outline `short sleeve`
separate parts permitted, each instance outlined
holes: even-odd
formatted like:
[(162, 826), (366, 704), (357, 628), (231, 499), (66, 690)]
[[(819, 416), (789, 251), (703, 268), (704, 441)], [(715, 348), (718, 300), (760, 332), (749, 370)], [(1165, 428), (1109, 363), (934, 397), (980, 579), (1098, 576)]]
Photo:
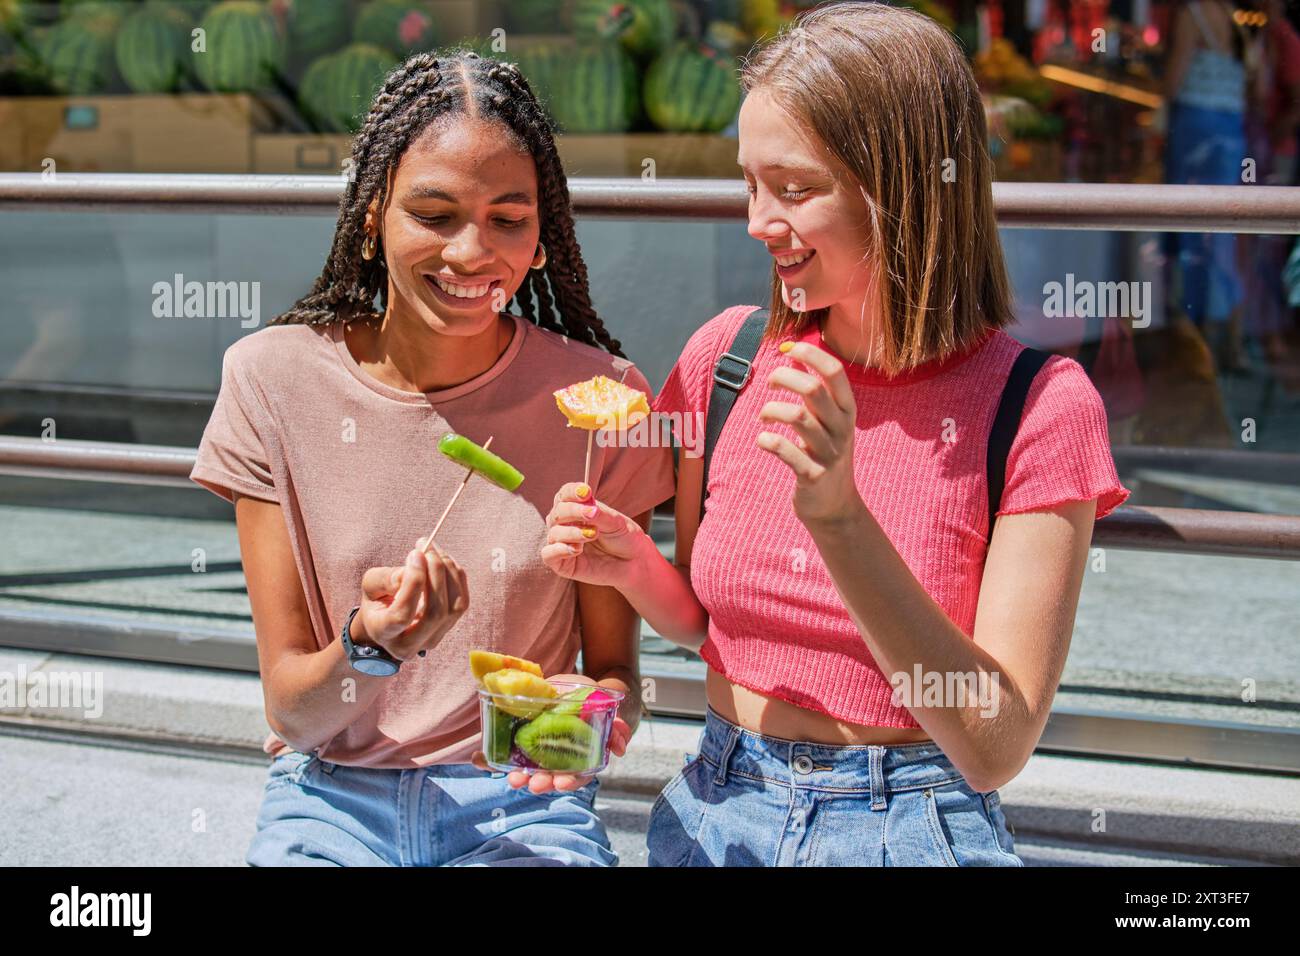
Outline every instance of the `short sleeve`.
[(210, 418), (200, 442), (190, 479), (232, 503), (234, 492), (274, 503), (279, 501), (266, 453), (263, 435), (266, 419), (253, 397), (245, 392), (233, 346), (223, 356), (221, 387)]
[(1039, 510), (1074, 501), (1096, 500), (1096, 518), (1107, 516), (1131, 494), (1120, 484), (1110, 449), (1106, 411), (1099, 393), (1078, 362), (1056, 355), (1041, 368), (1028, 393), (1020, 426), (1008, 455), (1006, 481), (999, 515)]
[[(635, 517), (669, 499), (675, 494), (675, 479), (671, 448), (658, 440), (640, 443), (636, 446), (626, 443), (607, 446), (604, 466), (597, 480), (596, 498), (629, 517)], [(634, 365), (628, 365), (620, 381), (649, 395), (652, 390), (644, 376)]]

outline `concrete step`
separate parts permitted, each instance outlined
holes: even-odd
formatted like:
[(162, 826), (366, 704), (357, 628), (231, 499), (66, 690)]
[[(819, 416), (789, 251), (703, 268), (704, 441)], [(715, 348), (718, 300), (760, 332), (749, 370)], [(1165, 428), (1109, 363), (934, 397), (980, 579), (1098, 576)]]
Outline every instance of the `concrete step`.
[[(0, 733), (0, 806), (4, 806), (5, 838), (0, 844), (0, 866), (241, 866), (252, 834), (265, 774), (265, 761), (248, 755), (216, 754), (199, 749), (96, 740), (73, 734), (11, 727)], [(1232, 865), (1246, 862), (1102, 845), (1019, 839), (1016, 850), (1028, 866), (1193, 866)], [(645, 832), (654, 798), (650, 795), (622, 792), (608, 784), (601, 788), (596, 804), (622, 866), (646, 866)]]
[[(1084, 860), (1087, 853), (1153, 855), (1162, 858), (1300, 864), (1300, 778), (1124, 761), (1036, 754), (1017, 778), (1000, 790), (1007, 818), (1019, 842), (1046, 846), (1044, 859), (1050, 859), (1053, 845)], [(111, 791), (118, 779), (106, 771), (121, 752), (183, 755), (208, 767), (233, 762), (250, 769), (237, 801), (201, 799), (226, 809), (238, 803), (246, 812), (241, 818), (251, 828), (267, 758), (259, 751), (266, 729), (259, 679), (252, 674), (0, 648), (0, 674), (43, 670), (53, 673), (98, 675), (102, 690), (92, 708), (29, 707), (24, 710), (0, 710), (0, 730), (66, 733), (87, 766), (67, 771), (72, 780), (93, 780), (92, 791)], [(652, 801), (695, 750), (702, 725), (698, 720), (659, 717), (642, 722), (626, 757), (615, 760), (603, 777), (602, 795)], [(14, 773), (49, 782), (55, 793), (64, 793), (60, 768), (18, 765)], [(7, 746), (0, 748), (0, 782), (13, 762)], [(149, 789), (123, 789), (122, 799), (130, 802)], [(106, 769), (101, 780), (88, 771), (93, 766)], [(163, 794), (175, 781), (163, 780)]]

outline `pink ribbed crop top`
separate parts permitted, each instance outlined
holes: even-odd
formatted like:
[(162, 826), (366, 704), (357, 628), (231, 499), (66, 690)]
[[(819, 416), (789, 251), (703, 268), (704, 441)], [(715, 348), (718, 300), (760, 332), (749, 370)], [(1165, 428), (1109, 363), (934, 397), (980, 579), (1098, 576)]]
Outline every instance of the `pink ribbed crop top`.
[[(766, 385), (771, 369), (790, 360), (766, 341), (755, 358), (752, 377), (734, 406), (711, 460), (707, 504), (691, 555), (691, 583), (710, 618), (702, 659), (732, 682), (848, 722), (865, 725), (910, 728), (920, 726), (904, 707), (892, 705), (890, 684), (875, 663), (844, 606), (811, 537), (792, 512), (793, 472), (754, 442), (763, 429), (796, 436), (792, 428), (759, 422), (757, 413), (768, 400), (792, 401), (792, 393)], [(857, 405), (854, 476), (865, 503), (921, 584), (965, 634), (972, 635), (988, 540), (986, 453), (988, 435), (1007, 374), (1022, 346), (1006, 333), (994, 331), (976, 348), (892, 378), (865, 366), (845, 362)], [(1000, 514), (1041, 509), (1069, 501), (1096, 500), (1098, 518), (1110, 513), (1130, 494), (1119, 481), (1111, 455), (1103, 402), (1079, 363), (1054, 355), (1034, 379), (1009, 457)], [(738, 306), (724, 311), (694, 332), (655, 400), (656, 412), (706, 416), (714, 364), (754, 306)], [(801, 338), (827, 349), (815, 324)]]

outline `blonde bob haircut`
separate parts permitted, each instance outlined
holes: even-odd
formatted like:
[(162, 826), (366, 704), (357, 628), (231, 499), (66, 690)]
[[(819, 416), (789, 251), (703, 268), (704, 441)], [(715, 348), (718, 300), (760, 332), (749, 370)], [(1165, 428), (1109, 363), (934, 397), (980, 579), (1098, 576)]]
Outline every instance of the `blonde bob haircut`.
[[(955, 38), (936, 22), (916, 12), (879, 3), (839, 2), (809, 9), (744, 60), (740, 71), (744, 95), (760, 91), (802, 128), (815, 135), (861, 187), (869, 210), (866, 262), (878, 270), (876, 285), (882, 322), (874, 359), (884, 372), (894, 375), (977, 344), (990, 329), (1004, 327), (1012, 318), (1011, 295), (994, 213), (984, 108), (970, 67)], [(823, 321), (829, 309), (800, 312), (785, 304), (774, 264), (769, 319), (763, 336), (779, 340), (800, 334)]]

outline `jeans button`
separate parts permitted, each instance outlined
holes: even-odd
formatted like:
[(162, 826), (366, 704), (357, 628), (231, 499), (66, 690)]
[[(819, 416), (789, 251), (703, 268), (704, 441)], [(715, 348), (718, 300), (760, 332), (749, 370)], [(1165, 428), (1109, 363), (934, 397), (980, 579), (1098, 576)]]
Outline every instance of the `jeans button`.
[(813, 763), (810, 757), (806, 755), (798, 755), (793, 762), (794, 769), (801, 774), (806, 774), (811, 772), (813, 768)]

